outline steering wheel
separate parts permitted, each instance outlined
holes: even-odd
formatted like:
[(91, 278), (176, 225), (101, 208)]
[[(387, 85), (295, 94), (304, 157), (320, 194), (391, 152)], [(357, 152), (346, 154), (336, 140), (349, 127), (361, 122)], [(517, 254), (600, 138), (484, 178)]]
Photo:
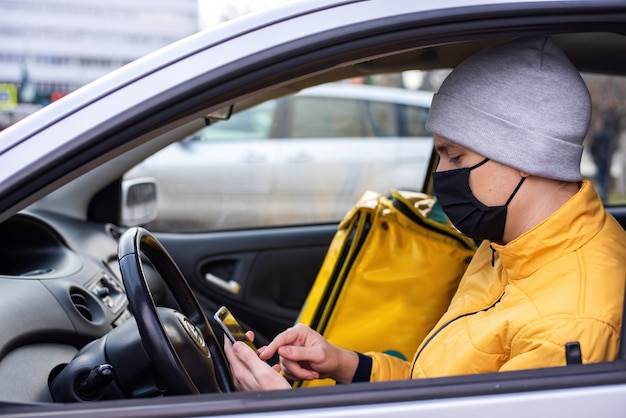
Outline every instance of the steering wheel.
[[(203, 311), (187, 282), (171, 257), (157, 239), (145, 229), (140, 227), (134, 227), (127, 230), (119, 239), (118, 256), (123, 280), (130, 306), (135, 318), (143, 346), (159, 374), (164, 380), (168, 393), (177, 394), (192, 394), (212, 392), (229, 392), (234, 391), (232, 376), (221, 344), (216, 337)], [(156, 307), (148, 287), (143, 265), (142, 255), (150, 262), (168, 286), (180, 308), (180, 312), (169, 308)]]

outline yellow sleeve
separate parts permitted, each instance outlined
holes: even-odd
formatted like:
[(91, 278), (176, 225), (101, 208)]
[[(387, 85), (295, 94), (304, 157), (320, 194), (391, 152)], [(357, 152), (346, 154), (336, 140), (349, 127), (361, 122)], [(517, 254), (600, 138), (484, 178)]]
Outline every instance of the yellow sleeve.
[(617, 354), (619, 339), (619, 332), (605, 322), (590, 318), (584, 320), (569, 318), (552, 318), (539, 321), (529, 326), (513, 339), (511, 349), (511, 358), (501, 366), (500, 371), (507, 371), (558, 366), (566, 365), (565, 344), (569, 342), (580, 342), (583, 363), (592, 363), (613, 360)]
[(370, 382), (409, 379), (410, 375), (411, 363), (394, 356), (376, 352), (369, 352), (365, 354), (372, 358), (372, 367), (370, 379)]

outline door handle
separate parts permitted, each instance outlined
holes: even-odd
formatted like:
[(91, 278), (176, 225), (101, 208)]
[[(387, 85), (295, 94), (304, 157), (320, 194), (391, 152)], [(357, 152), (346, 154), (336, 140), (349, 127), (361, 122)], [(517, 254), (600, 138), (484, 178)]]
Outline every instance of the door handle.
[(244, 163), (262, 163), (266, 161), (266, 157), (264, 154), (253, 152), (249, 152), (249, 153), (245, 155), (243, 159)]
[(287, 161), (290, 163), (308, 162), (313, 160), (313, 158), (310, 154), (305, 151), (301, 151), (297, 153), (287, 157)]
[(234, 295), (238, 294), (240, 290), (241, 286), (239, 283), (234, 280), (226, 280), (219, 277), (211, 273), (207, 273), (204, 278), (211, 284)]

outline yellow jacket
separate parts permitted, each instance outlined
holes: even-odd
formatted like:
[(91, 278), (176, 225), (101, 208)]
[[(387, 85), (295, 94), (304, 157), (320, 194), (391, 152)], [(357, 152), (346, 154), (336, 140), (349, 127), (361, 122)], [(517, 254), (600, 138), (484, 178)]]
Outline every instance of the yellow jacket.
[(602, 203), (590, 182), (585, 181), (579, 192), (554, 214), (533, 229), (505, 245), (485, 242), (478, 249), (462, 280), (449, 308), (418, 349), (412, 363), (379, 353), (366, 353), (373, 358), (370, 380), (377, 381), (501, 371), (565, 365), (565, 344), (574, 340), (580, 343), (584, 363), (597, 362), (615, 359), (618, 349), (626, 274), (626, 232), (612, 216), (605, 212)]

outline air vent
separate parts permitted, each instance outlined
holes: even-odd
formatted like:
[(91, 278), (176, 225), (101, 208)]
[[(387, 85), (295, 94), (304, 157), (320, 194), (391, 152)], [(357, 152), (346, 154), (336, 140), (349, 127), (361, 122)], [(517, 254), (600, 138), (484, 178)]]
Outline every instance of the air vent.
[(73, 304), (76, 309), (82, 317), (91, 322), (93, 319), (93, 315), (90, 309), (89, 305), (89, 301), (86, 295), (79, 291), (75, 289), (70, 292), (70, 297)]
[(104, 308), (92, 293), (81, 287), (72, 287), (69, 291), (70, 300), (73, 306), (80, 316), (91, 323), (100, 324), (104, 321), (105, 317)]

